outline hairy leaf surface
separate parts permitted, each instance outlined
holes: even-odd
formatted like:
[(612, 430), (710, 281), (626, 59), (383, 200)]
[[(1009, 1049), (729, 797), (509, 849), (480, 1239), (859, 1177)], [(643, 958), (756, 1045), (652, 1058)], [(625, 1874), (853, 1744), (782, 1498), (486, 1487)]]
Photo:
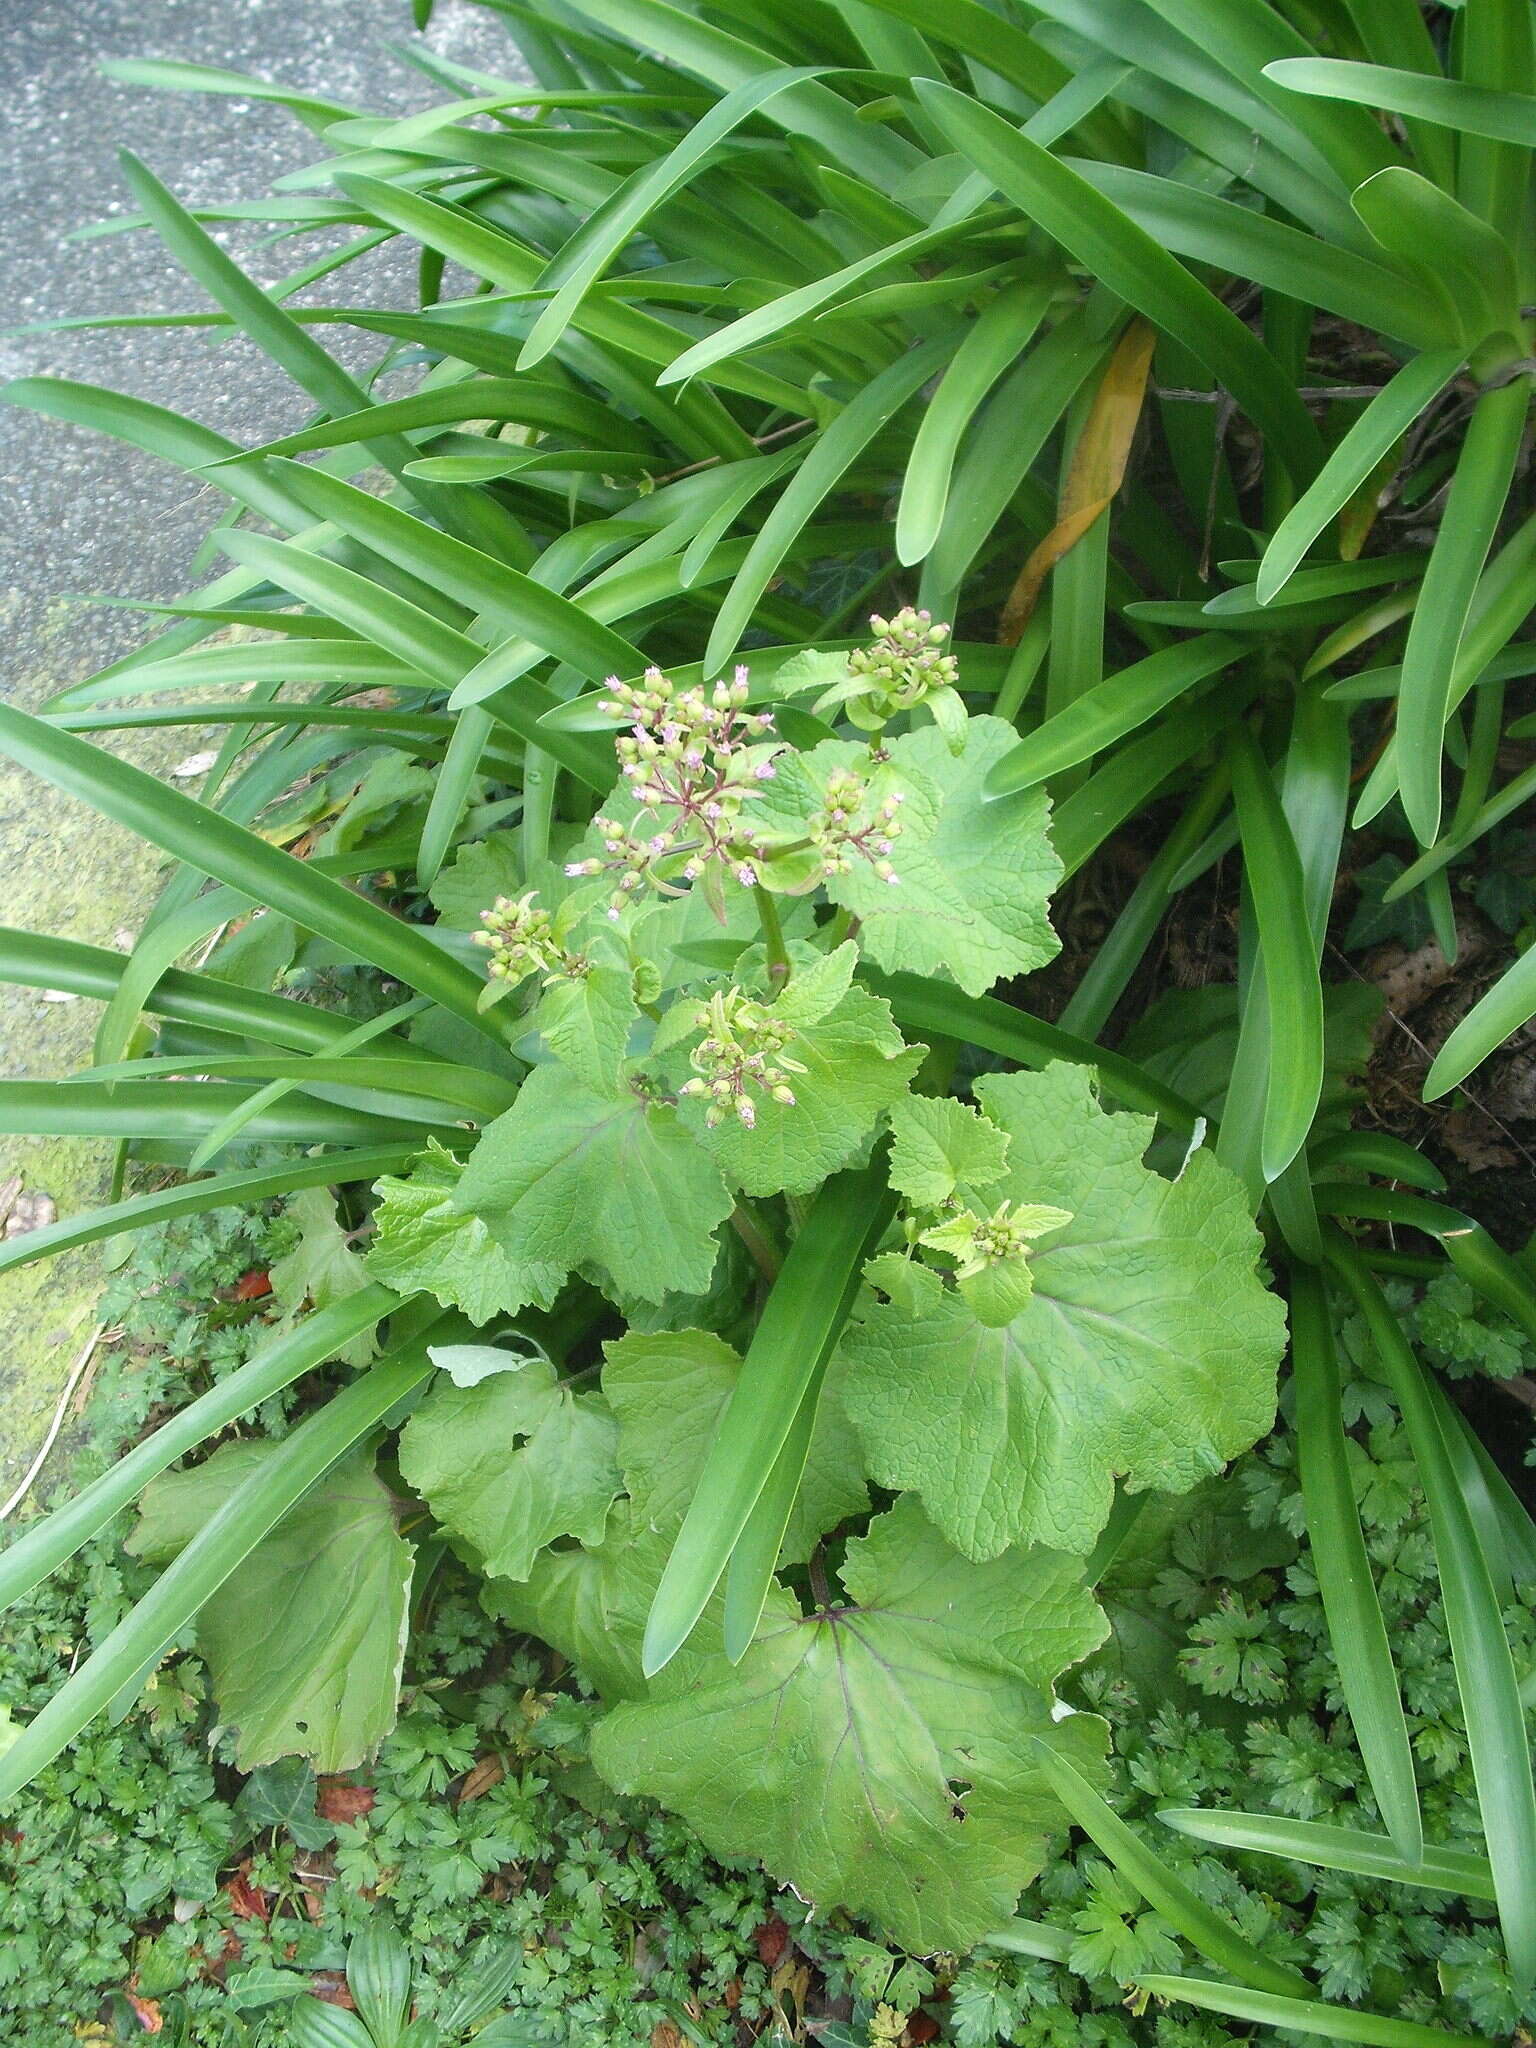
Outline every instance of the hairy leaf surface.
[(966, 1555), (985, 1559), (1022, 1540), (1087, 1551), (1109, 1513), (1116, 1474), (1136, 1488), (1182, 1492), (1255, 1440), (1272, 1422), (1284, 1311), (1255, 1273), (1259, 1242), (1236, 1179), (1200, 1150), (1177, 1181), (1164, 1180), (1141, 1163), (1154, 1126), (1144, 1116), (1105, 1114), (1083, 1069), (1055, 1063), (1038, 1073), (983, 1077), (975, 1088), (988, 1116), (1009, 1135), (1008, 1172), (994, 1192), (1012, 1201), (1053, 1203), (1073, 1216), (1031, 1260), (1033, 1293), (1020, 1315), (1003, 1327), (984, 1326), (961, 1295), (924, 1268), (883, 1261), (878, 1276), (893, 1298), (870, 1308), (844, 1339), (847, 1406), (863, 1441), (871, 1475), (885, 1485), (916, 1489), (939, 1527)]

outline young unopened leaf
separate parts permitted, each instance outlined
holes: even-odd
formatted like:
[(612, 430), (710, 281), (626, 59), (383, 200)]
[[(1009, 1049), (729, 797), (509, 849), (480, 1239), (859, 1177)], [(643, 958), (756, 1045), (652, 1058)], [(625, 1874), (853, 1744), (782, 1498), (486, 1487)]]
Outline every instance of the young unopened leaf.
[(1141, 1163), (1153, 1127), (1147, 1118), (1102, 1112), (1084, 1070), (1057, 1063), (1038, 1073), (983, 1077), (976, 1091), (988, 1116), (1009, 1135), (1008, 1171), (992, 1192), (1019, 1204), (1045, 1202), (1073, 1216), (1030, 1258), (1032, 1297), (1012, 1323), (988, 1328), (962, 1295), (919, 1266), (906, 1267), (900, 1298), (873, 1307), (845, 1334), (846, 1405), (864, 1443), (871, 1475), (885, 1485), (916, 1489), (944, 1534), (970, 1557), (989, 1557), (1022, 1540), (1087, 1551), (1109, 1513), (1117, 1474), (1136, 1487), (1181, 1492), (1254, 1441), (1272, 1421), (1285, 1319), (1254, 1271), (1260, 1245), (1237, 1181), (1202, 1150), (1176, 1181), (1164, 1180)]
[[(199, 1613), (198, 1636), (222, 1720), (239, 1731), (235, 1762), (245, 1770), (294, 1754), (309, 1758), (318, 1772), (352, 1769), (370, 1756), (394, 1724), (414, 1553), (396, 1531), (391, 1494), (374, 1473), (371, 1456), (355, 1452), (333, 1468), (256, 1547)], [(126, 1547), (153, 1563), (170, 1562), (241, 1482), (281, 1448), (267, 1440), (229, 1444), (196, 1468), (160, 1477), (144, 1494), (140, 1521)]]
[(1052, 1722), (1052, 1680), (1102, 1641), (1106, 1626), (1073, 1561), (1043, 1552), (1017, 1552), (980, 1567), (957, 1557), (908, 1499), (849, 1545), (841, 1574), (844, 1598), (808, 1616), (784, 1592), (773, 1593), (755, 1641), (735, 1667), (720, 1658), (653, 1683), (650, 1699), (621, 1705), (597, 1728), (592, 1756), (618, 1790), (658, 1797), (681, 1814), (715, 1852), (738, 1857), (747, 1846), (823, 1912), (837, 1905), (878, 1915), (881, 1929), (912, 1950), (964, 1949), (1007, 1918), (1063, 1819), (1022, 1750), (1025, 1729), (1062, 1744), (1090, 1770), (1103, 1747), (1103, 1725), (1088, 1715)]
[(573, 1394), (546, 1359), (516, 1360), (509, 1355), (510, 1370), (489, 1375), (470, 1386), (439, 1383), (409, 1419), (399, 1441), (401, 1475), (427, 1500), (438, 1520), (474, 1547), (487, 1574), (526, 1580), (538, 1552), (558, 1536), (575, 1536), (591, 1545), (601, 1543), (610, 1506), (620, 1487), (616, 1461), (617, 1427), (605, 1404), (597, 1396)]

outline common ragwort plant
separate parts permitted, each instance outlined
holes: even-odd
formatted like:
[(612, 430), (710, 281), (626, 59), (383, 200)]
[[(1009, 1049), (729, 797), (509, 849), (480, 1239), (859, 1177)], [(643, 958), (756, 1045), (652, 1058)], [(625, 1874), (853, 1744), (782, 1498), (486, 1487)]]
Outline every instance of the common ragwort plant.
[[(1536, 1792), (1499, 1592), (1529, 1548), (1529, 1518), (1411, 1351), (1375, 1275), (1439, 1267), (1376, 1241), (1379, 1219), (1427, 1238), (1483, 1296), (1535, 1327), (1527, 1277), (1437, 1190), (1433, 1166), (1394, 1138), (1348, 1129), (1349, 1014), (1321, 970), (1358, 753), (1376, 812), (1397, 798), (1447, 948), (1448, 862), (1519, 803), (1520, 777), (1493, 791), (1534, 522), (1502, 532), (1529, 394), (1520, 268), (1530, 24), (1517, 0), (1470, 0), (1440, 44), (1412, 8), (1333, 9), (1303, 31), (1264, 0), (1078, 0), (1042, 9), (733, 6), (730, 28), (657, 0), (501, 5), (538, 84), (423, 61), (462, 98), (399, 123), (185, 66), (117, 66), (127, 79), (284, 99), (334, 153), (284, 190), (282, 221), (363, 231), (271, 289), (258, 288), (141, 163), (125, 166), (140, 207), (220, 311), (145, 317), (239, 326), (290, 370), (321, 419), (256, 452), (134, 400), (41, 379), (12, 396), (153, 448), (230, 493), (226, 572), (153, 645), (32, 717), (0, 707), (0, 745), (159, 845), (179, 864), (132, 958), (10, 933), (5, 972), (107, 999), (93, 1078), (4, 1087), (10, 1128), (103, 1132), (216, 1173), (6, 1247), (7, 1263), (215, 1201), (327, 1186), (376, 1204), (365, 1267), (327, 1212), (312, 1315), (6, 1553), (0, 1588), (31, 1583), (151, 1481), (138, 1547), (168, 1564), (150, 1596), (28, 1727), (0, 1770), (15, 1787), (138, 1677), (193, 1614), (247, 1762), (293, 1749), (334, 1766), (388, 1730), (411, 1559), (388, 1467), (484, 1573), (497, 1612), (568, 1650), (607, 1705), (593, 1754), (613, 1783), (655, 1793), (728, 1853), (747, 1841), (818, 1903), (854, 1906), (915, 1950), (965, 1947), (1006, 1916), (1068, 1814), (1226, 1980), (1155, 1977), (1149, 1989), (1300, 2028), (1341, 2024), (1177, 1877), (1099, 1796), (1103, 1725), (1053, 1704), (1054, 1682), (1103, 1636), (1090, 1586), (1127, 1538), (1139, 1493), (1184, 1491), (1268, 1428), (1284, 1328), (1253, 1218), (1290, 1295), (1296, 1437), (1340, 1686), (1387, 1832), (1369, 1852), (1408, 1878), (1427, 1852), (1402, 1694), (1352, 1491), (1332, 1332), (1342, 1302), (1359, 1307), (1391, 1381), (1427, 1494), (1497, 1906), (1516, 1984), (1536, 1975)], [(1235, 844), (1245, 873), (1229, 1048), (1198, 1102), (1100, 1042), (1171, 906)], [(315, 940), (286, 961), (365, 963), (398, 987), (364, 1021), (176, 968), (190, 944), (255, 903)], [(1056, 949), (1046, 907), (1133, 818), (1160, 842), (1054, 1026), (1012, 999)], [(201, 804), (92, 749), (82, 731), (181, 720), (229, 728)], [(423, 247), (421, 311), (289, 307), (295, 291), (391, 234)], [(243, 1442), (158, 1475), (313, 1364), (347, 1349), (359, 1376), (279, 1443)], [(1422, 493), (1472, 408), (1434, 546), (1366, 555), (1384, 495)], [(1528, 953), (1448, 1041), (1429, 1085), (1457, 1084), (1527, 1011)], [(413, 394), (382, 398), (327, 354), (318, 331), (338, 320), (390, 338), (382, 369), (426, 366)], [(1307, 393), (1308, 347), (1353, 325), (1371, 382)], [(310, 787), (307, 860), (251, 828), (276, 798)], [(1141, 416), (1157, 427), (1155, 491), (1122, 490)], [(248, 1171), (220, 1156), (260, 1139), (329, 1149)], [(1333, 680), (1345, 656), (1398, 635), (1401, 662)], [(133, 710), (124, 699), (215, 687), (241, 695)], [(1441, 832), (1442, 748), (1462, 774)], [(1387, 747), (1368, 707), (1388, 693), (1399, 725)], [(207, 645), (222, 625), (276, 636)]]

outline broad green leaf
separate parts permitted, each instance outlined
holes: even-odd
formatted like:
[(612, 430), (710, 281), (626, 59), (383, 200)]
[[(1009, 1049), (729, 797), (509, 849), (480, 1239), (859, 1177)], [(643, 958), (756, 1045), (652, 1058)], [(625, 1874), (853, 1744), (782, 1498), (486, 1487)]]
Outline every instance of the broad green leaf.
[(1022, 1551), (978, 1567), (959, 1558), (906, 1500), (849, 1545), (841, 1572), (844, 1599), (807, 1617), (782, 1591), (773, 1596), (755, 1641), (736, 1667), (719, 1658), (653, 1689), (652, 1699), (618, 1706), (595, 1732), (593, 1761), (617, 1789), (657, 1797), (680, 1813), (716, 1853), (739, 1857), (748, 1848), (825, 1912), (836, 1905), (877, 1915), (883, 1930), (913, 1951), (962, 1950), (1007, 1917), (1044, 1859), (1046, 1840), (1059, 1821), (1033, 1767), (1018, 1754), (1025, 1730), (1048, 1735), (1091, 1769), (1102, 1740), (1102, 1724), (1085, 1715), (1052, 1724), (1052, 1680), (1102, 1641), (1105, 1625), (1073, 1562), (1047, 1553)]
[(508, 1368), (467, 1386), (439, 1382), (406, 1423), (399, 1445), (400, 1469), (408, 1484), (426, 1499), (438, 1521), (474, 1548), (487, 1575), (525, 1580), (538, 1552), (559, 1536), (573, 1536), (593, 1546), (602, 1542), (609, 1509), (619, 1490), (616, 1424), (601, 1398), (571, 1393), (547, 1359), (507, 1354)]
[(405, 1178), (387, 1177), (379, 1181), (375, 1239), (364, 1260), (370, 1278), (406, 1292), (427, 1291), (446, 1307), (458, 1307), (477, 1325), (528, 1306), (550, 1307), (563, 1281), (565, 1269), (554, 1263), (511, 1257), (481, 1219), (455, 1207), (453, 1199), (463, 1171), (463, 1163), (434, 1141)]
[[(645, 1621), (667, 1554), (668, 1536), (648, 1528), (622, 1496), (609, 1511), (605, 1540), (599, 1545), (562, 1547), (541, 1552), (526, 1583), (504, 1578), (488, 1580), (481, 1590), (481, 1604), (495, 1617), (548, 1643), (568, 1659), (609, 1705), (645, 1696), (646, 1684), (641, 1667), (640, 1647)], [(700, 1661), (692, 1649), (681, 1652), (678, 1663), (689, 1670)]]
[[(977, 997), (1000, 979), (1033, 971), (1059, 951), (1046, 906), (1062, 871), (1046, 834), (1049, 809), (1043, 790), (1033, 789), (989, 800), (983, 795), (987, 775), (1017, 742), (1013, 728), (985, 715), (968, 720), (964, 751), (956, 755), (937, 726), (923, 726), (888, 743), (888, 760), (869, 778), (870, 802), (877, 806), (891, 795), (902, 799), (890, 859), (898, 880), (889, 884), (862, 858), (826, 878), (828, 895), (860, 919), (862, 950), (882, 970), (948, 977)], [(815, 809), (829, 777), (868, 766), (868, 753), (851, 742), (831, 741), (784, 767), (764, 808), (779, 823), (796, 804)]]
[[(1033, 1295), (1023, 1313), (1003, 1329), (983, 1326), (963, 1297), (922, 1266), (908, 1266), (890, 1302), (871, 1305), (845, 1335), (846, 1407), (861, 1436), (871, 1475), (884, 1485), (916, 1489), (944, 1534), (970, 1557), (988, 1557), (1023, 1539), (1086, 1552), (1109, 1515), (1117, 1475), (1131, 1486), (1181, 1493), (1257, 1439), (1272, 1421), (1284, 1312), (1254, 1272), (1259, 1246), (1239, 1184), (1202, 1149), (1172, 1182), (1141, 1164), (1152, 1129), (1147, 1119), (1101, 1111), (1086, 1073), (1058, 1063), (1037, 1074), (983, 1077), (975, 1086), (983, 1111), (1009, 1138), (1007, 1173), (986, 1196), (1056, 1206), (1074, 1218), (1031, 1257)], [(888, 1263), (877, 1270), (881, 1287), (893, 1282)]]
[[(602, 1389), (619, 1423), (619, 1459), (637, 1523), (671, 1537), (681, 1523), (716, 1428), (740, 1376), (741, 1358), (732, 1347), (705, 1331), (685, 1330), (650, 1334), (629, 1333), (606, 1346)], [(836, 1396), (835, 1374), (822, 1389), (803, 1478), (780, 1553), (780, 1563), (795, 1564), (808, 1557), (818, 1540), (848, 1518), (867, 1511), (869, 1500), (857, 1440)]]
[(483, 1221), (503, 1251), (521, 1271), (536, 1266), (564, 1272), (580, 1266), (598, 1266), (623, 1291), (651, 1302), (671, 1291), (701, 1293), (708, 1287), (715, 1256), (714, 1232), (733, 1204), (718, 1168), (684, 1128), (670, 1103), (650, 1099), (638, 1079), (598, 1093), (554, 1063), (533, 1070), (512, 1109), (487, 1128), (448, 1204), (454, 1215)]
[[(755, 1117), (750, 1126), (729, 1110), (713, 1128), (707, 1122), (704, 1104), (690, 1099), (683, 1104), (682, 1117), (729, 1179), (750, 1195), (805, 1194), (859, 1157), (882, 1113), (903, 1095), (926, 1054), (922, 1046), (909, 1047), (895, 1028), (887, 1004), (860, 988), (850, 988), (827, 1014), (792, 1031), (775, 1059), (786, 1071), (794, 1102), (786, 1104), (766, 1096), (746, 1097)], [(791, 980), (784, 999), (794, 996), (796, 984)]]
[(514, 897), (524, 885), (515, 836), (505, 830), (460, 846), (452, 860), (436, 875), (429, 892), (440, 923), (455, 931), (472, 932), (482, 929), (481, 912), (493, 906), (498, 897)]
[(1265, 67), (1265, 75), (1292, 91), (1374, 107), (1491, 140), (1516, 143), (1528, 149), (1536, 147), (1536, 99), (1523, 92), (1509, 92), (1386, 65), (1319, 58), (1295, 58), (1276, 61)]
[(529, 1020), (529, 1029), (539, 1032), (546, 1044), (585, 1084), (603, 1093), (616, 1087), (628, 1047), (630, 1031), (640, 1014), (632, 992), (632, 975), (627, 967), (599, 962), (578, 976), (563, 976), (548, 984)]
[[(236, 1761), (243, 1770), (292, 1754), (304, 1755), (323, 1773), (350, 1769), (370, 1757), (394, 1723), (414, 1553), (396, 1532), (392, 1499), (367, 1454), (352, 1453), (316, 1484), (239, 1565), (199, 1614), (198, 1637), (222, 1720), (239, 1731)], [(148, 1489), (128, 1549), (151, 1562), (165, 1563), (177, 1556), (246, 1478), (268, 1465), (281, 1446), (255, 1439), (226, 1446), (196, 1468), (160, 1478)]]
[[(370, 1285), (362, 1256), (354, 1250), (337, 1217), (335, 1199), (325, 1187), (312, 1187), (296, 1192), (286, 1203), (285, 1214), (299, 1226), (299, 1240), (291, 1251), (273, 1262), (269, 1270), (273, 1298), (290, 1328), (307, 1306), (319, 1310), (343, 1301)], [(365, 1329), (340, 1355), (347, 1364), (360, 1368), (369, 1363), (378, 1348), (372, 1332)]]
[(979, 1111), (954, 1099), (909, 1095), (893, 1105), (890, 1112), (892, 1138), (890, 1182), (915, 1208), (939, 1208), (954, 1198), (965, 1199), (973, 1189), (989, 1187), (1005, 1175), (1009, 1136)]

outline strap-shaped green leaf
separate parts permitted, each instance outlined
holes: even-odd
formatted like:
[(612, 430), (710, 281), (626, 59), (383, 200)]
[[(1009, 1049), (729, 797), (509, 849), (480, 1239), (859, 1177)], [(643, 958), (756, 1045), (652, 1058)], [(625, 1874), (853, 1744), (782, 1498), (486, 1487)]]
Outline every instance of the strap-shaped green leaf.
[(1317, 1270), (1298, 1266), (1293, 1270), (1291, 1291), (1292, 1373), (1300, 1473), (1309, 1540), (1340, 1683), (1370, 1782), (1400, 1860), (1409, 1867), (1418, 1864), (1423, 1850), (1423, 1827), (1411, 1748), (1388, 1636), (1362, 1531), (1341, 1419), (1342, 1387), (1334, 1342), (1332, 1309)]
[(1160, 1810), (1158, 1819), (1181, 1834), (1216, 1845), (1306, 1862), (1325, 1868), (1482, 1899), (1493, 1899), (1492, 1874), (1486, 1859), (1470, 1851), (1425, 1844), (1420, 1857), (1407, 1861), (1390, 1838), (1353, 1828), (1299, 1820), (1280, 1815), (1184, 1808)]
[[(380, 1284), (371, 1285), (308, 1317), (295, 1329), (260, 1347), (251, 1358), (138, 1443), (65, 1504), (29, 1525), (0, 1555), (0, 1610), (20, 1599), (102, 1529), (160, 1472), (303, 1375), (343, 1351), (356, 1338), (402, 1307), (402, 1297)], [(186, 1196), (193, 1191), (184, 1187), (170, 1192)], [(119, 1204), (118, 1213), (137, 1205)]]
[(9, 705), (0, 705), (0, 752), (195, 869), (279, 911), (432, 998), (499, 1041), (500, 1027), (477, 1010), (482, 981), (417, 929), (146, 772)]
[(1529, 1880), (1536, 1863), (1536, 1792), (1520, 1688), (1492, 1577), (1419, 1364), (1375, 1279), (1340, 1233), (1331, 1234), (1328, 1255), (1366, 1320), (1378, 1361), (1398, 1403), (1429, 1508), (1447, 1625), (1511, 1978), (1521, 1993), (1536, 1979), (1536, 1897)]
[(1269, 770), (1251, 736), (1245, 731), (1234, 735), (1231, 751), (1233, 785), (1243, 846), (1245, 875), (1252, 897), (1264, 962), (1264, 977), (1269, 1016), (1269, 1055), (1260, 1152), (1265, 1179), (1276, 1180), (1304, 1145), (1320, 1100), (1323, 1075), (1323, 1005), (1317, 951), (1307, 913), (1308, 890), (1297, 848)]
[(1266, 67), (1266, 76), (1292, 91), (1377, 108), (1471, 135), (1521, 145), (1528, 149), (1536, 147), (1536, 97), (1375, 63), (1308, 57), (1277, 60)]
[(1107, 1858), (1173, 1928), (1212, 1961), (1245, 1983), (1282, 1996), (1308, 1992), (1310, 1986), (1298, 1973), (1267, 1958), (1203, 1900), (1118, 1815), (1066, 1758), (1037, 1737), (1026, 1736), (1035, 1762), (1062, 1805)]
[(886, 1185), (883, 1160), (836, 1175), (823, 1186), (772, 1288), (650, 1609), (642, 1658), (648, 1674), (661, 1669), (687, 1641), (727, 1566), (796, 1423), (804, 1398), (837, 1338), (857, 1290), (864, 1258), (888, 1222), (895, 1202)]
[(1312, 1999), (1272, 1995), (1260, 1990), (1181, 1975), (1152, 1974), (1137, 1979), (1141, 1989), (1160, 1999), (1178, 2000), (1246, 2022), (1292, 2032), (1320, 2034), (1328, 2040), (1370, 2043), (1372, 2048), (1495, 2048), (1487, 2038), (1459, 2034), (1415, 2022)]
[(75, 1738), (118, 1692), (159, 1656), (262, 1539), (345, 1452), (368, 1435), (433, 1369), (423, 1332), (371, 1368), (290, 1433), (265, 1462), (235, 1490), (124, 1619), (107, 1636), (23, 1730), (0, 1762), (0, 1805), (8, 1801)]
[(925, 80), (915, 84), (919, 100), (976, 168), (1110, 289), (1153, 322), (1174, 331), (1228, 389), (1271, 440), (1276, 453), (1297, 482), (1305, 485), (1320, 465), (1323, 453), (1315, 428), (1291, 385), (1251, 332), (1170, 254), (1071, 168), (1016, 131), (1008, 121), (949, 86)]

